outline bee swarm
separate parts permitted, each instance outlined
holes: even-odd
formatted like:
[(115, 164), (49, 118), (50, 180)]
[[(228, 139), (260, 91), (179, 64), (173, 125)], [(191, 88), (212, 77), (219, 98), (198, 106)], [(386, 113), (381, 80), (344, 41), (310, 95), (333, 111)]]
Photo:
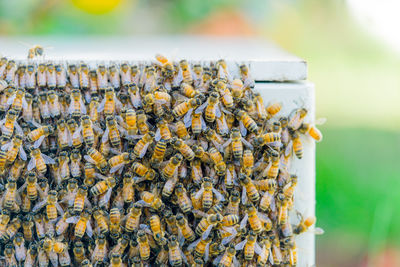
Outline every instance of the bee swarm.
[[(172, 62), (161, 55), (156, 55), (155, 61), (133, 65), (127, 62), (100, 64), (53, 62), (39, 59), (44, 51), (36, 47), (29, 51), (29, 59), (23, 63), (4, 58), (0, 58), (0, 122), (2, 134), (0, 156), (1, 192), (0, 235), (1, 266), (182, 266), (297, 266), (297, 250), (295, 236), (307, 232), (315, 223), (315, 217), (305, 217), (294, 209), (294, 194), (299, 176), (289, 173), (292, 157), (302, 158), (302, 134), (321, 142), (322, 135), (314, 125), (303, 122), (308, 110), (300, 106), (285, 117), (280, 115), (281, 103), (272, 101), (265, 106), (263, 98), (254, 89), (255, 84), (246, 65), (238, 66), (237, 74), (230, 73), (224, 60), (199, 64), (186, 61)], [(299, 219), (292, 225), (296, 212)]]

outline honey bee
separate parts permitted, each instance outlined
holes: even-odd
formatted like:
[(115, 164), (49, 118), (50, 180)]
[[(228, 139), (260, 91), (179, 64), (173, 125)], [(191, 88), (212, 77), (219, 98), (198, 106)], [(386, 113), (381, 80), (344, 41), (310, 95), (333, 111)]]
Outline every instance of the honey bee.
[[(298, 212), (297, 213), (298, 217), (300, 218), (300, 222), (294, 227), (293, 232), (293, 233), (298, 235), (299, 234), (303, 233), (309, 230), (310, 227), (315, 224), (316, 220), (317, 219), (313, 216), (310, 216), (306, 218), (302, 217), (304, 216)], [(323, 229), (319, 228), (315, 228), (313, 232), (318, 235), (322, 234), (324, 233)]]
[(51, 189), (48, 193), (47, 198), (40, 202), (35, 205), (32, 210), (34, 212), (40, 209), (45, 205), (46, 205), (46, 211), (47, 217), (50, 221), (53, 220), (57, 219), (59, 212), (61, 216), (62, 215), (64, 214), (64, 211), (57, 201), (58, 201), (57, 196), (57, 191)]
[(169, 262), (171, 265), (172, 266), (181, 266), (183, 263), (183, 259), (182, 255), (183, 253), (179, 247), (179, 244), (176, 237), (177, 236), (171, 235), (169, 239), (168, 245), (169, 251)]
[(146, 234), (143, 230), (139, 230), (137, 234), (137, 241), (139, 245), (139, 248), (140, 258), (144, 261), (148, 260), (150, 256), (150, 248), (148, 239)]
[(17, 218), (12, 219), (8, 225), (5, 231), (4, 235), (1, 236), (2, 243), (3, 242), (7, 242), (7, 241), (12, 239), (16, 234), (21, 227), (21, 224), (22, 222), (20, 218), (16, 217)]
[(184, 123), (187, 128), (188, 125), (190, 121), (191, 123), (191, 117), (193, 109), (194, 109), (201, 105), (201, 99), (197, 97), (195, 97), (181, 103), (175, 106), (172, 111), (172, 114), (177, 118), (184, 116)]
[(9, 110), (6, 114), (5, 118), (4, 119), (0, 121), (0, 125), (3, 137), (9, 139), (11, 138), (14, 132), (14, 127), (16, 131), (16, 132), (21, 135), (23, 134), (22, 128), (21, 128), (16, 120), (17, 120), (17, 112), (14, 110)]
[(130, 82), (131, 84), (131, 70), (128, 64), (124, 62), (124, 63), (121, 64), (120, 71), (121, 79), (121, 83), (123, 86), (127, 86)]
[(230, 244), (225, 250), (224, 254), (220, 257), (215, 258), (214, 262), (213, 263), (219, 267), (226, 267), (234, 265), (234, 266), (238, 266), (239, 264), (238, 260), (237, 260), (235, 255), (236, 253), (235, 245), (234, 244)]
[(36, 57), (43, 56), (44, 52), (44, 48), (43, 47), (39, 45), (35, 45), (33, 46), (29, 45), (30, 49), (29, 47), (28, 55), (28, 59), (32, 60), (33, 59)]
[(3, 208), (11, 210), (14, 210), (16, 205), (17, 204), (21, 202), (17, 189), (16, 181), (14, 180), (9, 180), (7, 184), (6, 185), (6, 190), (4, 194), (2, 199), (2, 203), (1, 203)]
[(235, 128), (234, 127), (231, 131), (230, 138), (221, 146), (224, 148), (231, 144), (232, 149), (234, 158), (237, 160), (239, 160), (243, 158), (243, 144), (250, 149), (253, 150), (253, 146), (246, 140), (241, 136), (239, 129)]
[(214, 164), (214, 168), (216, 171), (217, 175), (223, 176), (226, 172), (226, 165), (224, 161), (223, 160), (221, 153), (215, 148), (211, 148), (208, 153), (210, 157)]
[(141, 200), (136, 203), (143, 205), (147, 207), (150, 207), (155, 210), (161, 210), (165, 208), (165, 205), (158, 196), (150, 192), (146, 191), (145, 191), (141, 193)]
[(7, 243), (4, 248), (4, 254), (5, 262), (6, 266), (17, 266), (17, 261), (15, 257), (15, 251), (14, 247), (12, 243)]
[(117, 111), (118, 111), (122, 108), (122, 104), (117, 98), (115, 94), (114, 89), (109, 87), (105, 91), (105, 96), (98, 108), (98, 112), (104, 112), (105, 117), (106, 116), (110, 116), (112, 115)]
[(116, 148), (120, 148), (121, 146), (121, 142), (120, 131), (119, 129), (116, 121), (115, 118), (111, 117), (112, 116), (107, 116), (106, 119), (106, 129), (104, 132), (102, 139), (102, 143), (104, 143), (108, 140), (110, 140), (111, 145)]
[(213, 189), (212, 180), (208, 177), (204, 177), (203, 180), (202, 188), (196, 193), (195, 198), (196, 199), (200, 199), (201, 196), (202, 200), (202, 206), (204, 210), (207, 210), (211, 208), (213, 201), (213, 195), (215, 195), (217, 199), (218, 202), (224, 200), (224, 199), (223, 195), (214, 188)]
[(175, 188), (175, 193), (178, 199), (178, 203), (180, 208), (182, 211), (182, 212), (187, 213), (191, 210), (192, 206), (191, 200), (190, 199), (187, 195), (186, 190), (183, 185), (182, 183), (178, 183)]
[(134, 155), (138, 158), (143, 158), (145, 155), (150, 144), (152, 144), (154, 139), (154, 133), (152, 132), (148, 132), (138, 141), (134, 148), (134, 152), (133, 150)]
[(40, 149), (36, 148), (35, 149), (35, 145), (30, 154), (31, 154), (31, 159), (29, 162), (27, 167), (28, 171), (30, 171), (34, 168), (36, 168), (37, 172), (41, 175), (45, 174), (47, 170), (47, 168), (46, 164), (55, 164), (55, 160), (50, 157), (42, 153), (41, 153)]
[(133, 232), (133, 231), (138, 229), (139, 225), (139, 222), (142, 211), (141, 212), (141, 207), (140, 205), (135, 203), (132, 207), (128, 209), (128, 212), (125, 218), (125, 231), (128, 232)]
[(127, 164), (133, 160), (133, 154), (131, 154), (126, 152), (119, 155), (113, 157), (109, 159), (110, 173), (113, 173), (119, 170), (121, 174), (124, 166), (125, 165)]
[(152, 155), (151, 160), (152, 164), (158, 164), (162, 162), (164, 158), (167, 146), (167, 141), (163, 139), (160, 139), (156, 144), (154, 148), (154, 151)]
[(173, 176), (177, 171), (183, 159), (182, 155), (178, 153), (179, 154), (175, 154), (168, 162), (162, 170), (161, 175), (164, 179), (168, 179), (173, 177)]
[[(307, 134), (311, 137), (316, 141), (318, 142), (322, 141), (323, 136), (319, 129), (314, 125), (312, 124), (306, 123), (302, 123), (299, 129), (299, 132), (303, 134)], [(319, 121), (318, 124), (322, 124), (323, 122), (324, 121)]]
[(105, 202), (108, 202), (109, 198), (110, 199), (112, 191), (112, 188), (115, 187), (116, 183), (116, 182), (115, 178), (111, 177), (106, 177), (105, 179), (100, 181), (93, 186), (90, 190), (90, 191), (93, 196), (97, 196), (106, 193), (105, 196)]
[(133, 107), (137, 109), (142, 107), (142, 98), (140, 94), (140, 91), (136, 83), (128, 83), (127, 85), (128, 89), (128, 93), (131, 103), (133, 106)]
[(203, 239), (207, 238), (209, 235), (213, 227), (222, 221), (223, 218), (221, 214), (217, 213), (218, 214), (211, 214), (205, 217), (203, 217), (196, 227), (195, 231), (197, 235), (202, 236)]
[(81, 93), (79, 89), (73, 89), (71, 93), (71, 102), (68, 111), (68, 113), (74, 117), (79, 117), (82, 115), (86, 114), (86, 108), (84, 103), (82, 97)]
[[(95, 242), (95, 245), (96, 243), (93, 253), (92, 251), (92, 256), (91, 258), (96, 267), (96, 265), (102, 262), (106, 259), (108, 253), (107, 252), (107, 246), (108, 246), (106, 238), (103, 234), (100, 234), (97, 238)], [(85, 260), (83, 260), (82, 262), (82, 266), (84, 264)]]
[(79, 88), (80, 84), (79, 84), (80, 82), (78, 70), (78, 67), (74, 64), (69, 64), (68, 67), (68, 75), (69, 81), (71, 85), (72, 88)]
[(89, 148), (87, 152), (87, 155), (84, 156), (84, 159), (93, 164), (103, 173), (105, 173), (108, 169), (109, 167), (107, 162), (103, 156), (99, 151), (92, 147), (93, 148)]
[(27, 160), (27, 156), (24, 149), (23, 148), (22, 141), (23, 143), (23, 137), (17, 133), (11, 141), (1, 146), (2, 151), (7, 151), (7, 161), (11, 163), (15, 161), (15, 160), (18, 154), (19, 155), (21, 159), (25, 161)]
[(58, 64), (56, 65), (55, 66), (56, 80), (57, 88), (62, 89), (64, 89), (66, 85), (67, 81), (67, 78), (65, 70), (63, 66), (64, 65)]
[(91, 212), (86, 210), (84, 210), (80, 215), (79, 217), (76, 216), (67, 218), (66, 221), (67, 223), (71, 223), (75, 224), (74, 232), (74, 236), (78, 238), (82, 238), (83, 237), (85, 233), (90, 237), (94, 236), (93, 235), (93, 230), (90, 222)]
[(291, 135), (293, 143), (293, 150), (297, 158), (301, 159), (303, 155), (303, 146), (301, 141), (300, 138), (299, 134), (296, 132), (292, 132)]
[(243, 137), (247, 135), (247, 129), (252, 132), (254, 133), (258, 132), (258, 128), (259, 129), (256, 122), (244, 111), (239, 109), (238, 109), (234, 111), (235, 117), (236, 115), (237, 120), (239, 120), (240, 131)]

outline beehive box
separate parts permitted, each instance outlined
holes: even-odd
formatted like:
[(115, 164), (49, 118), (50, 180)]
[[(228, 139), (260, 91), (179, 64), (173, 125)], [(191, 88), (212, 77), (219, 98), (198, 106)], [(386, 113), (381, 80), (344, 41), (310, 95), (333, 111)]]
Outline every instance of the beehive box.
[[(202, 62), (215, 61), (221, 58), (225, 59), (233, 73), (238, 72), (238, 65), (244, 63), (249, 65), (252, 75), (256, 82), (255, 90), (260, 92), (266, 104), (270, 100), (277, 100), (282, 102), (284, 107), (280, 115), (286, 115), (301, 104), (309, 110), (305, 122), (314, 122), (315, 110), (313, 84), (307, 82), (307, 65), (305, 61), (289, 54), (274, 45), (262, 40), (246, 40), (233, 38), (227, 39), (220, 39), (197, 37), (172, 37), (110, 38), (21, 38), (17, 37), (10, 39), (0, 38), (0, 52), (10, 58), (25, 60), (27, 49), (20, 42), (36, 44), (51, 48), (46, 50), (45, 59), (57, 61), (65, 60), (74, 61), (84, 60), (96, 63), (106, 63), (112, 61), (144, 62), (154, 58), (155, 53), (160, 53), (175, 60), (186, 59), (193, 62)], [(311, 138), (302, 136), (304, 154), (301, 160), (295, 159), (291, 167), (291, 173), (296, 173), (300, 179), (296, 190), (295, 209), (309, 217), (315, 214), (315, 144)], [(297, 245), (299, 249), (299, 257), (298, 266), (315, 266), (315, 245), (314, 234), (306, 233), (297, 237)], [(297, 219), (293, 223), (298, 223)]]

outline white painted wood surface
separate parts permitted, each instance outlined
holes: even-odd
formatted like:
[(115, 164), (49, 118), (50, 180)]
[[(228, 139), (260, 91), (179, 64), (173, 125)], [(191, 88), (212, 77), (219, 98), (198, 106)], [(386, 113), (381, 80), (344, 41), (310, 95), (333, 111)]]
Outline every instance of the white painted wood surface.
[(216, 60), (223, 58), (229, 63), (231, 69), (237, 69), (237, 64), (245, 63), (249, 65), (254, 79), (261, 81), (288, 81), (305, 80), (307, 76), (307, 66), (304, 60), (292, 55), (273, 44), (264, 40), (256, 39), (231, 38), (191, 37), (148, 37), (143, 36), (134, 38), (128, 37), (25, 37), (0, 38), (0, 54), (17, 59), (25, 59), (27, 54), (27, 48), (23, 43), (32, 45), (39, 44), (45, 47), (52, 47), (45, 51), (46, 59), (59, 60), (91, 60), (95, 59), (99, 61), (107, 60), (124, 61), (147, 61), (154, 58), (155, 53), (161, 53), (168, 57), (176, 60), (185, 59), (199, 62), (203, 61)]
[[(307, 82), (292, 82), (290, 83), (256, 83), (256, 89), (262, 96), (265, 104), (274, 100), (283, 102), (283, 109), (276, 116), (287, 116), (294, 108), (304, 106), (309, 112), (304, 122), (315, 122), (315, 102), (314, 85)], [(303, 144), (303, 158), (299, 160), (295, 157), (293, 157), (290, 173), (294, 173), (298, 175), (298, 184), (295, 193), (295, 209), (307, 216), (315, 215), (315, 142), (311, 137), (303, 136), (301, 140)], [(296, 238), (297, 245), (299, 249), (298, 252), (299, 257), (297, 266), (302, 267), (315, 266), (315, 237), (311, 232), (307, 232), (300, 235)], [(297, 224), (299, 221), (294, 211), (290, 213), (291, 223)]]

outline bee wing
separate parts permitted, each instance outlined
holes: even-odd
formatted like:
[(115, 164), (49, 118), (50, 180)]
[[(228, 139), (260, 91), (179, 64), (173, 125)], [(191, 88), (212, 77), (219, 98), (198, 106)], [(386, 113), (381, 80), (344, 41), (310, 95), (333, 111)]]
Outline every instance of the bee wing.
[(227, 183), (228, 185), (232, 184), (232, 175), (228, 167), (226, 170), (226, 177)]
[(60, 214), (61, 216), (64, 215), (64, 211), (62, 207), (61, 207), (59, 203), (55, 203), (55, 206), (57, 210)]
[(320, 235), (324, 234), (324, 230), (322, 228), (318, 227), (317, 227), (311, 231), (316, 235)]
[(245, 139), (242, 137), (241, 140), (243, 144), (247, 147), (252, 150), (254, 149), (252, 145)]
[(0, 121), (0, 126), (4, 125), (4, 124), (6, 120), (5, 118), (1, 120)]
[(239, 124), (240, 131), (242, 135), (242, 136), (246, 136), (247, 134), (247, 130), (242, 121), (240, 121)]
[(183, 119), (183, 121), (186, 127), (189, 127), (191, 124), (192, 116), (193, 108), (190, 108), (185, 115)]
[(39, 147), (40, 147), (41, 144), (45, 138), (45, 137), (43, 134), (39, 139), (35, 141), (33, 146), (35, 149)]
[(142, 182), (146, 180), (146, 177), (140, 177), (137, 176), (133, 177), (133, 180), (135, 184)]
[(203, 233), (202, 238), (203, 240), (207, 239), (207, 238), (209, 235), (213, 227), (213, 225), (209, 225), (205, 232)]
[(217, 118), (220, 118), (222, 115), (220, 107), (220, 105), (216, 105), (215, 108), (215, 114)]
[(194, 249), (201, 240), (202, 239), (197, 239), (197, 240), (190, 244), (189, 245), (187, 248), (189, 250), (190, 250)]
[(119, 164), (115, 166), (110, 169), (110, 173), (113, 173), (117, 171), (122, 168), (125, 164), (126, 163), (123, 163)]
[(25, 151), (24, 150), (22, 144), (19, 149), (19, 153), (20, 157), (23, 161), (26, 161), (27, 160), (27, 156)]
[(160, 130), (158, 127), (157, 130), (155, 134), (155, 139), (157, 142), (161, 139), (161, 135)]
[(213, 187), (212, 191), (216, 196), (216, 197), (218, 200), (218, 202), (223, 201), (225, 201), (225, 199), (223, 195), (217, 190), (214, 188)]
[(80, 101), (81, 112), (84, 114), (88, 113), (87, 112), (86, 107), (82, 99), (81, 97), (79, 101)]
[(104, 98), (100, 103), (97, 110), (98, 112), (102, 112), (104, 110), (106, 99)]
[(225, 117), (222, 117), (222, 120), (221, 118), (216, 120), (216, 122), (220, 132), (220, 134), (225, 135), (227, 135), (229, 132), (229, 130)]
[(40, 202), (39, 202), (33, 207), (32, 212), (34, 212), (40, 209), (46, 204), (47, 200), (45, 199), (43, 200)]
[(75, 224), (79, 221), (79, 217), (77, 216), (72, 216), (68, 218), (64, 221), (69, 224), (71, 223)]
[(240, 229), (244, 229), (246, 227), (248, 218), (248, 215), (247, 212), (241, 221), (240, 224)]
[(160, 105), (168, 103), (167, 100), (163, 99), (155, 99), (155, 104), (159, 104)]
[(236, 256), (233, 256), (233, 261), (232, 259), (233, 263), (233, 267), (239, 267), (240, 265), (239, 261), (237, 260)]
[(83, 125), (79, 126), (73, 134), (72, 137), (74, 139), (79, 137), (80, 133), (82, 130), (82, 126)]
[(221, 260), (224, 254), (222, 254), (220, 255), (213, 260), (213, 265), (217, 266), (218, 264)]
[(14, 125), (15, 129), (18, 134), (23, 135), (23, 131), (19, 124), (17, 124), (19, 123), (15, 121)]
[(42, 126), (42, 125), (35, 121), (36, 120), (32, 120), (28, 123), (30, 123), (34, 126), (38, 128)]
[(204, 191), (204, 190), (203, 186), (194, 196), (194, 197), (196, 200), (200, 199), (200, 198), (202, 195)]
[(244, 240), (239, 243), (235, 245), (235, 250), (242, 250), (246, 244), (247, 243), (247, 239)]
[(327, 119), (328, 118), (320, 118), (316, 120), (314, 124), (317, 125), (322, 125), (326, 123)]
[(89, 155), (84, 155), (84, 159), (89, 162), (93, 164), (97, 164), (96, 163)]
[(46, 195), (45, 197), (45, 194), (38, 184), (35, 185), (37, 186), (35, 186), (39, 194), (42, 199), (45, 199)]
[(36, 165), (36, 162), (34, 157), (32, 157), (28, 164), (27, 169), (29, 171), (33, 169)]
[(193, 211), (192, 209), (193, 214), (194, 214), (198, 215), (202, 217), (207, 217), (208, 214), (202, 211), (194, 209)]
[(242, 189), (242, 204), (246, 204), (247, 202), (247, 191), (245, 186), (243, 186)]
[(219, 152), (223, 152), (223, 151), (230, 143), (231, 145), (232, 139), (232, 138), (230, 138), (223, 144), (222, 145), (219, 150), (221, 151)]
[(92, 205), (88, 198), (85, 198), (84, 203), (85, 206), (86, 204), (86, 208), (87, 206), (90, 210), (92, 207)]
[(136, 203), (141, 205), (145, 207), (150, 207), (150, 204), (144, 201), (144, 200), (140, 200), (136, 202), (135, 201), (135, 205)]
[(227, 237), (226, 237), (222, 240), (222, 244), (225, 246), (227, 244), (228, 244), (236, 237), (237, 233), (237, 232), (234, 227), (224, 227), (223, 229), (228, 232), (232, 234)]
[(104, 199), (106, 203), (109, 202), (109, 201), (111, 197), (112, 192), (112, 188), (109, 188), (105, 194), (104, 197)]
[(201, 105), (195, 110), (195, 114), (199, 114), (203, 112), (206, 107), (208, 106), (209, 102), (207, 101)]
[(120, 109), (124, 106), (123, 105), (118, 98), (114, 95), (114, 98), (115, 106), (117, 110), (122, 110)]
[(7, 151), (11, 148), (12, 142), (11, 140), (10, 142), (8, 142), (5, 144), (1, 146), (1, 150), (6, 151)]
[(94, 123), (92, 126), (93, 130), (97, 132), (99, 134), (103, 134), (104, 133), (102, 129), (96, 125)]
[(285, 152), (284, 156), (285, 154), (285, 156), (289, 156), (292, 151), (293, 145), (293, 143), (291, 139), (290, 141), (286, 147)]
[(87, 103), (90, 103), (91, 99), (91, 94), (89, 92), (85, 92), (84, 97)]
[(109, 129), (108, 126), (104, 132), (103, 136), (102, 137), (102, 141), (101, 139), (102, 143), (103, 143), (107, 142), (109, 135)]
[(68, 108), (68, 113), (71, 114), (73, 113), (74, 109), (74, 102), (75, 102), (73, 98), (71, 98), (71, 100), (70, 104)]
[(55, 164), (55, 163), (54, 159), (44, 154), (41, 154), (43, 159), (46, 164)]
[(147, 149), (150, 144), (151, 143), (146, 143), (143, 147), (143, 148), (140, 154), (139, 153), (139, 158), (143, 158), (147, 151)]
[(19, 193), (20, 193), (26, 188), (27, 184), (27, 182), (26, 182), (16, 191)]
[(202, 116), (200, 118), (202, 129), (203, 132), (207, 127), (207, 126)]
[(86, 231), (88, 236), (91, 237), (93, 236), (93, 229), (91, 225), (90, 220), (88, 220), (86, 224), (87, 228), (86, 226)]
[(204, 257), (205, 262), (208, 262), (209, 256), (209, 250), (210, 242), (208, 243), (207, 244), (205, 248), (205, 252)]

